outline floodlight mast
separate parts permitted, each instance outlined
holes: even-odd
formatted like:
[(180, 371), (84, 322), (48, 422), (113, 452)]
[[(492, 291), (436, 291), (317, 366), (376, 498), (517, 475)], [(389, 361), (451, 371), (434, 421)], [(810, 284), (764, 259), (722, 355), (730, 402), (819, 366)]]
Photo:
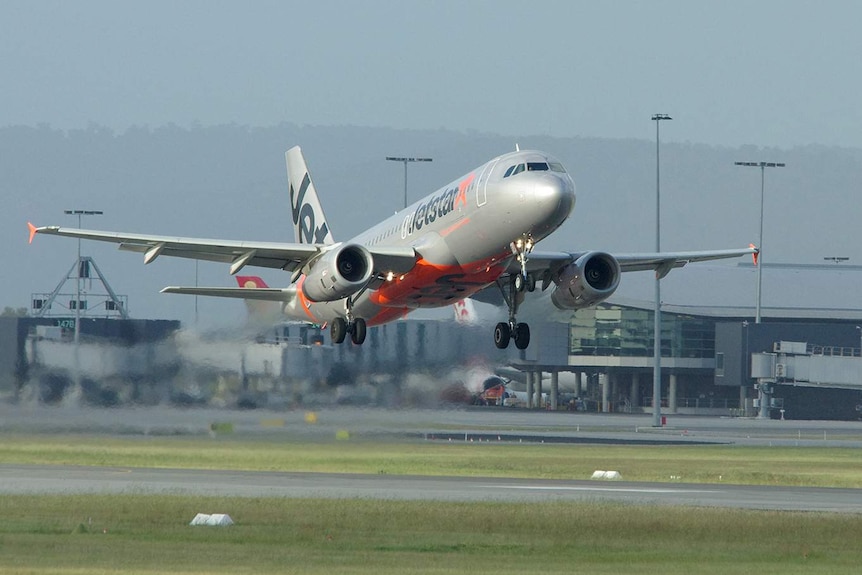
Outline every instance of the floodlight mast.
[[(654, 319), (654, 361), (653, 394), (653, 427), (661, 427), (661, 307), (660, 284), (660, 275), (657, 270), (655, 284)], [(656, 122), (656, 253), (661, 252), (660, 241), (660, 176), (659, 131), (660, 121), (673, 119), (667, 114), (654, 114), (651, 119)]]
[(417, 162), (432, 162), (433, 158), (421, 157), (386, 157), (386, 161), (395, 161), (402, 162), (404, 166), (404, 203), (403, 207), (406, 208), (408, 204), (407, 185), (407, 167), (408, 163)]
[[(78, 237), (77, 246), (77, 259), (75, 314), (74, 339), (75, 346), (78, 344), (80, 335), (80, 318), (81, 296), (81, 269), (82, 265), (81, 250), (81, 239)], [(82, 216), (103, 215), (103, 211), (97, 210), (64, 210), (65, 215), (73, 215), (77, 216), (78, 222), (78, 229), (81, 230)]]
[[(759, 226), (758, 252), (757, 261), (756, 298), (755, 323), (760, 325), (761, 319), (762, 277), (762, 271), (764, 263), (763, 256), (763, 232), (764, 208), (765, 168), (781, 168), (785, 167), (785, 163), (759, 161), (761, 162), (742, 161), (736, 162), (733, 165), (745, 167), (759, 167), (761, 171), (761, 180)], [(757, 386), (760, 406), (759, 408), (758, 419), (769, 419), (769, 406), (771, 392), (767, 384), (761, 384)]]
[(785, 167), (786, 163), (770, 162), (735, 162), (733, 165), (747, 167), (759, 167), (761, 171), (761, 184), (760, 203), (758, 248), (759, 252), (757, 262), (757, 275), (755, 323), (761, 323), (761, 306), (763, 258), (763, 237), (764, 203), (765, 169), (772, 168)]

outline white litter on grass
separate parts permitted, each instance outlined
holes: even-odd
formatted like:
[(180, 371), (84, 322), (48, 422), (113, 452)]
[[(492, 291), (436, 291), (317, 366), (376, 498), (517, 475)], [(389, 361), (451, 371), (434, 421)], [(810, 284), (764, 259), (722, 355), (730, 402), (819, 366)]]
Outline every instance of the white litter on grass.
[(591, 479), (596, 480), (621, 480), (622, 478), (621, 474), (617, 471), (611, 471), (597, 470), (592, 474)]
[(208, 526), (228, 526), (234, 523), (230, 516), (226, 514), (210, 514), (198, 513), (188, 525), (195, 526), (203, 525)]

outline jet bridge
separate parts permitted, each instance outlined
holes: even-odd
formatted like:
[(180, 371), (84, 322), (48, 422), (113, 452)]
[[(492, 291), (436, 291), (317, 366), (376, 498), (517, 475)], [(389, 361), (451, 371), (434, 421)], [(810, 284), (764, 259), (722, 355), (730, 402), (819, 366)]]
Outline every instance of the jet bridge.
[(777, 384), (810, 387), (856, 390), (862, 390), (862, 349), (858, 348), (814, 345), (804, 342), (780, 341), (774, 343), (772, 352), (751, 354), (751, 376), (757, 379), (759, 384), (767, 386)]

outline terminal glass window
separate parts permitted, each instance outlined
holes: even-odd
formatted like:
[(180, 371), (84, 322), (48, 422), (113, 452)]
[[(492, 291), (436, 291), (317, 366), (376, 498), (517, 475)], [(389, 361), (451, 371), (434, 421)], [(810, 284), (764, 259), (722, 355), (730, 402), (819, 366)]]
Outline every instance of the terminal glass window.
[[(600, 303), (600, 306), (574, 311), (570, 323), (570, 355), (585, 355), (631, 357), (652, 357), (654, 348), (654, 311)], [(674, 314), (662, 313), (661, 352), (663, 357), (700, 358), (713, 358), (715, 351), (714, 322), (706, 319)]]

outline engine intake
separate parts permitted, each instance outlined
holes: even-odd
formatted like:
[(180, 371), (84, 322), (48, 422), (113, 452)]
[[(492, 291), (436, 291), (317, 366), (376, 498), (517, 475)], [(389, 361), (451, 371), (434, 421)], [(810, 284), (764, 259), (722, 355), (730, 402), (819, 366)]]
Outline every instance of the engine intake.
[(339, 300), (354, 294), (365, 286), (370, 279), (374, 267), (373, 257), (367, 249), (357, 244), (347, 244), (329, 251), (315, 262), (302, 285), (302, 290), (305, 296), (310, 300), (318, 302)]
[(575, 261), (560, 270), (555, 280), (556, 286), (551, 296), (551, 300), (557, 308), (565, 310), (586, 308), (601, 302), (610, 297), (618, 287), (620, 278), (620, 267), (618, 261), (610, 254), (603, 252), (588, 252)]

